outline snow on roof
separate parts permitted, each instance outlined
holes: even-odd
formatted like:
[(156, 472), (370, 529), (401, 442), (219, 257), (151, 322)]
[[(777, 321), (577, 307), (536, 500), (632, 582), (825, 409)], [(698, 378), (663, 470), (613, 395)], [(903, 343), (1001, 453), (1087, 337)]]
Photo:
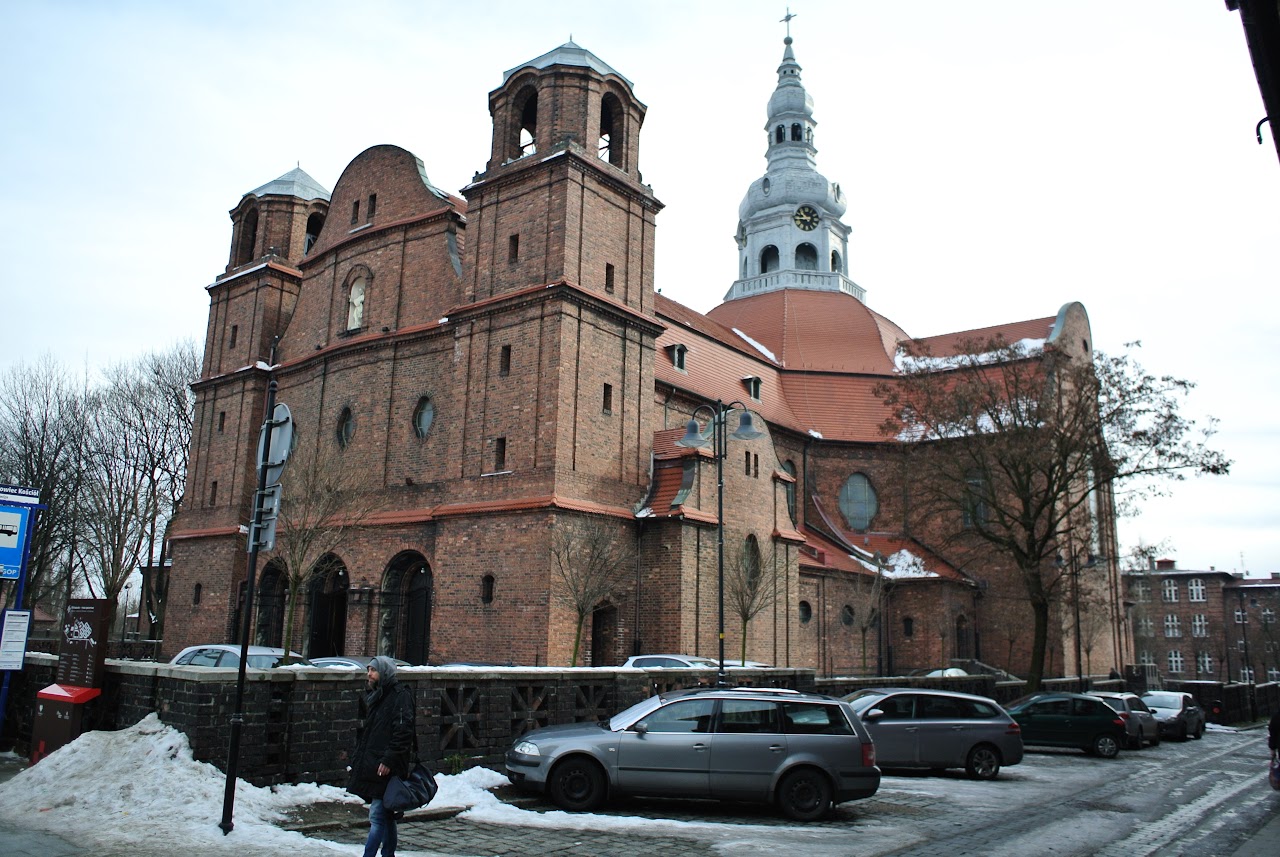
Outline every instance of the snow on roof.
[(1043, 351), (1046, 342), (1045, 338), (1024, 338), (1015, 342), (1006, 349), (975, 354), (960, 353), (943, 356), (926, 356), (912, 355), (901, 349), (895, 354), (895, 368), (902, 373), (925, 371), (940, 371), (967, 367), (974, 365), (985, 365), (1001, 362), (1009, 357), (1011, 352), (1023, 357), (1032, 356)]
[(775, 364), (779, 362), (775, 354), (763, 345), (749, 336), (741, 330), (737, 328), (733, 328), (733, 332), (736, 334)]
[(884, 577), (892, 579), (923, 578), (935, 578), (940, 576), (936, 573), (925, 569), (923, 560), (913, 554), (909, 550), (903, 549), (896, 552), (889, 557), (886, 565), (883, 569)]

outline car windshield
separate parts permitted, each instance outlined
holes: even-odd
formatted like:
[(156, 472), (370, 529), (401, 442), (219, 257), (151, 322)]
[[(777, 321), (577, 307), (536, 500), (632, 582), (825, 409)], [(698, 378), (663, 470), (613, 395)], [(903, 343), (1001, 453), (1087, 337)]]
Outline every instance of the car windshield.
[(612, 731), (620, 731), (626, 728), (636, 721), (653, 711), (663, 702), (662, 696), (654, 696), (637, 703), (613, 716), (608, 722), (608, 728)]
[(1143, 696), (1143, 699), (1149, 707), (1172, 709), (1177, 709), (1181, 708), (1181, 701), (1177, 694), (1156, 692), (1152, 692)]

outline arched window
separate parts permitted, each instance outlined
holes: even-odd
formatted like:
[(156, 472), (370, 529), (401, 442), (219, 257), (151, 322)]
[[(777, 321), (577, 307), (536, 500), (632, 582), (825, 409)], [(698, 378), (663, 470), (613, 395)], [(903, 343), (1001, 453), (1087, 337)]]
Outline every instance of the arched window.
[(831, 258), (830, 262), (831, 266), (830, 271), (837, 273), (843, 273), (841, 262), (842, 262), (841, 257), (838, 251), (834, 250), (831, 253)]
[(803, 137), (802, 126), (798, 123), (793, 123), (791, 127), (791, 140), (796, 142), (803, 141)]
[(842, 625), (846, 627), (852, 627), (855, 620), (855, 613), (854, 608), (850, 605), (844, 605), (841, 611), (841, 615), (840, 620)]
[(785, 142), (785, 126), (781, 125), (778, 125), (775, 133), (775, 139), (777, 143)]
[(1178, 602), (1178, 582), (1172, 579), (1166, 579), (1162, 585), (1162, 594), (1164, 602)]
[(307, 221), (304, 243), (304, 255), (310, 252), (314, 246), (324, 225), (325, 219), (324, 215), (318, 212), (310, 215)]
[(434, 405), (432, 399), (428, 396), (424, 396), (419, 399), (413, 415), (413, 424), (416, 436), (420, 438), (425, 438), (434, 420)]
[(202, 594), (202, 583), (196, 583), (193, 588), (192, 605), (200, 605)]
[(353, 437), (355, 429), (353, 413), (349, 407), (344, 407), (339, 417), (336, 433), (339, 446), (343, 449), (347, 448)]
[(520, 118), (518, 131), (517, 158), (536, 153), (538, 97), (536, 89), (530, 88), (520, 96), (523, 100), (520, 109)]
[(482, 581), (481, 600), (483, 604), (488, 604), (492, 603), (494, 599), (495, 577), (491, 574), (483, 576)]
[(906, 638), (912, 638), (914, 631), (914, 621), (912, 617), (905, 617), (902, 619), (903, 627), (903, 636)]
[(610, 92), (602, 98), (601, 106), (598, 156), (615, 166), (623, 167), (624, 149), (622, 133), (622, 111), (620, 101)]
[(867, 530), (878, 511), (878, 499), (875, 491), (868, 478), (864, 474), (856, 473), (848, 478), (841, 489), (839, 497), (839, 508), (849, 527), (855, 530)]
[(762, 274), (770, 273), (779, 269), (779, 252), (776, 246), (772, 245), (767, 245), (761, 253), (760, 262), (760, 270)]
[(802, 243), (796, 247), (795, 256), (795, 267), (800, 270), (812, 270), (816, 271), (818, 267), (818, 256), (816, 248), (811, 243)]
[(256, 258), (256, 242), (259, 219), (257, 207), (249, 209), (240, 224), (240, 230), (235, 264), (240, 265), (245, 264)]

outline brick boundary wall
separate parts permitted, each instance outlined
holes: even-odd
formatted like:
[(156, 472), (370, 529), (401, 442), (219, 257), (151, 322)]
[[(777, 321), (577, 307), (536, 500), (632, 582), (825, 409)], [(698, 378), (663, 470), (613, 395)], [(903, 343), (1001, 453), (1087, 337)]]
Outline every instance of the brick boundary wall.
[[(652, 694), (715, 681), (714, 671), (694, 670), (535, 669), (401, 671), (398, 678), (414, 689), (420, 756), (445, 771), (456, 765), (483, 765), (500, 769), (512, 739), (536, 727), (562, 723), (602, 720)], [(357, 703), (364, 689), (363, 671), (313, 668), (247, 672), (239, 766), (239, 776), (256, 785), (309, 782), (343, 785), (357, 722)], [(85, 705), (83, 729), (118, 730), (135, 724), (153, 710), (163, 722), (186, 734), (195, 758), (225, 769), (237, 676), (235, 671), (170, 666), (165, 664), (108, 660), (102, 696)], [(24, 671), (12, 674), (8, 712), (0, 746), (29, 756), (37, 693), (55, 681), (57, 657), (29, 652)], [(735, 684), (813, 689), (813, 672), (807, 669), (733, 670)]]

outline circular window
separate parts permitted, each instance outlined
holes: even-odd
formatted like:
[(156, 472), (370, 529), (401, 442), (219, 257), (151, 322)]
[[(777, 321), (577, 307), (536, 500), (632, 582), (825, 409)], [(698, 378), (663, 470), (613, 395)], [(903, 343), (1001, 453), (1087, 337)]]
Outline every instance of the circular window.
[(846, 627), (853, 627), (855, 616), (854, 608), (850, 605), (845, 605), (841, 611), (840, 622)]
[(418, 402), (413, 415), (413, 424), (416, 435), (420, 438), (425, 438), (434, 420), (434, 404), (430, 397), (424, 395)]
[(848, 525), (852, 529), (862, 531), (868, 529), (872, 520), (878, 512), (878, 501), (876, 493), (869, 480), (864, 474), (856, 473), (849, 477), (841, 489), (839, 497), (839, 508)]
[(812, 608), (809, 602), (805, 601), (801, 601), (798, 606), (799, 610), (799, 619), (802, 624), (806, 624), (810, 622), (812, 618)]
[(339, 418), (337, 429), (337, 439), (340, 447), (345, 449), (349, 444), (354, 435), (355, 428), (354, 423), (354, 418), (350, 408), (344, 408)]
[(770, 178), (765, 177), (762, 183), (762, 190), (765, 195), (769, 195), (771, 190)]

